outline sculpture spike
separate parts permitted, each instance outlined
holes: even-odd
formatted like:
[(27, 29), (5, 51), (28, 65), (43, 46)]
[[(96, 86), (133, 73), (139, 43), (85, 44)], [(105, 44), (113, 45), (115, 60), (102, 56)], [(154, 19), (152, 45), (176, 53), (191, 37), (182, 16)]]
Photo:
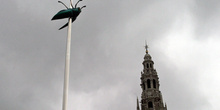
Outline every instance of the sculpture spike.
[(70, 4), (72, 8), (74, 8), (71, 0), (70, 0)]

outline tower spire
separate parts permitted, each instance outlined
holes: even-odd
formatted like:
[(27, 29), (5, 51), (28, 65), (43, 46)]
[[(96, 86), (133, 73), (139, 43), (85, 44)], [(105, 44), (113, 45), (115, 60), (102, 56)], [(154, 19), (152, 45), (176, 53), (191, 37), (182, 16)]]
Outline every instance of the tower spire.
[(168, 109), (164, 106), (163, 101), (162, 94), (160, 90), (159, 89), (160, 84), (159, 83), (159, 78), (157, 74), (156, 69), (154, 67), (154, 63), (152, 59), (150, 54), (148, 54), (148, 46), (145, 40), (145, 45), (146, 53), (144, 57), (143, 66), (144, 67), (141, 75), (141, 86), (142, 90), (141, 99), (141, 110), (166, 110)]
[(149, 48), (146, 41), (145, 40), (145, 45), (146, 53), (148, 53), (148, 48)]
[(139, 101), (137, 96), (137, 110), (140, 110), (139, 105)]

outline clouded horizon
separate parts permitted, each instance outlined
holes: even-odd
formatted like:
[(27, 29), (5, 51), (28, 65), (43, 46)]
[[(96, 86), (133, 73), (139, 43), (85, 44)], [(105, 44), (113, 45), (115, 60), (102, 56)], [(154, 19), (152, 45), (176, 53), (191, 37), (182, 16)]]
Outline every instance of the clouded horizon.
[[(143, 68), (142, 64), (145, 53), (144, 45), (146, 40), (149, 46), (149, 53), (152, 57), (159, 77), (160, 85), (160, 90), (167, 105), (168, 110), (219, 110), (220, 94), (219, 65), (220, 47), (220, 21), (220, 1), (216, 0), (121, 0), (100, 0), (92, 1), (84, 0), (78, 6), (87, 5), (72, 25), (71, 64), (68, 110), (136, 110), (136, 98), (141, 96), (140, 78)], [(60, 110), (62, 106), (63, 77), (64, 71), (67, 28), (57, 31), (61, 26), (67, 22), (67, 19), (56, 21), (51, 21), (51, 18), (60, 10), (66, 8), (55, 0), (41, 0), (37, 1), (23, 0), (6, 0), (1, 2), (0, 39), (0, 76), (0, 110)], [(68, 5), (68, 0), (62, 1)]]

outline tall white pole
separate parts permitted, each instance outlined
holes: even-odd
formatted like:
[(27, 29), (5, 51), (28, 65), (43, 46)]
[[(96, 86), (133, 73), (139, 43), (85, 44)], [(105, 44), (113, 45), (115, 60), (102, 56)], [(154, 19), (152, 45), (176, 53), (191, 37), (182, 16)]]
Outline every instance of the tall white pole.
[[(71, 28), (72, 20), (73, 19), (69, 18), (68, 27), (68, 31), (67, 42), (66, 53), (65, 68), (64, 81), (63, 96), (63, 101), (62, 110), (67, 110), (68, 100), (68, 93), (69, 83), (69, 79), (70, 63), (70, 58), (71, 42)], [(71, 0), (69, 1), (72, 2)], [(71, 6), (70, 7), (71, 9)]]

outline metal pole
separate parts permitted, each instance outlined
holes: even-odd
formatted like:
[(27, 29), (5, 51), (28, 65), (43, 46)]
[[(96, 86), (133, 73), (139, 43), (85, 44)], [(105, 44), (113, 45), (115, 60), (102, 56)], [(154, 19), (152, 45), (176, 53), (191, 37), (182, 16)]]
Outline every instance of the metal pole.
[[(63, 101), (62, 110), (67, 110), (68, 100), (68, 95), (69, 79), (70, 63), (70, 58), (71, 42), (71, 28), (72, 20), (73, 19), (69, 18), (68, 27), (68, 31), (67, 42), (66, 53), (65, 68), (64, 81), (63, 96)], [(71, 3), (71, 0), (70, 1)]]

